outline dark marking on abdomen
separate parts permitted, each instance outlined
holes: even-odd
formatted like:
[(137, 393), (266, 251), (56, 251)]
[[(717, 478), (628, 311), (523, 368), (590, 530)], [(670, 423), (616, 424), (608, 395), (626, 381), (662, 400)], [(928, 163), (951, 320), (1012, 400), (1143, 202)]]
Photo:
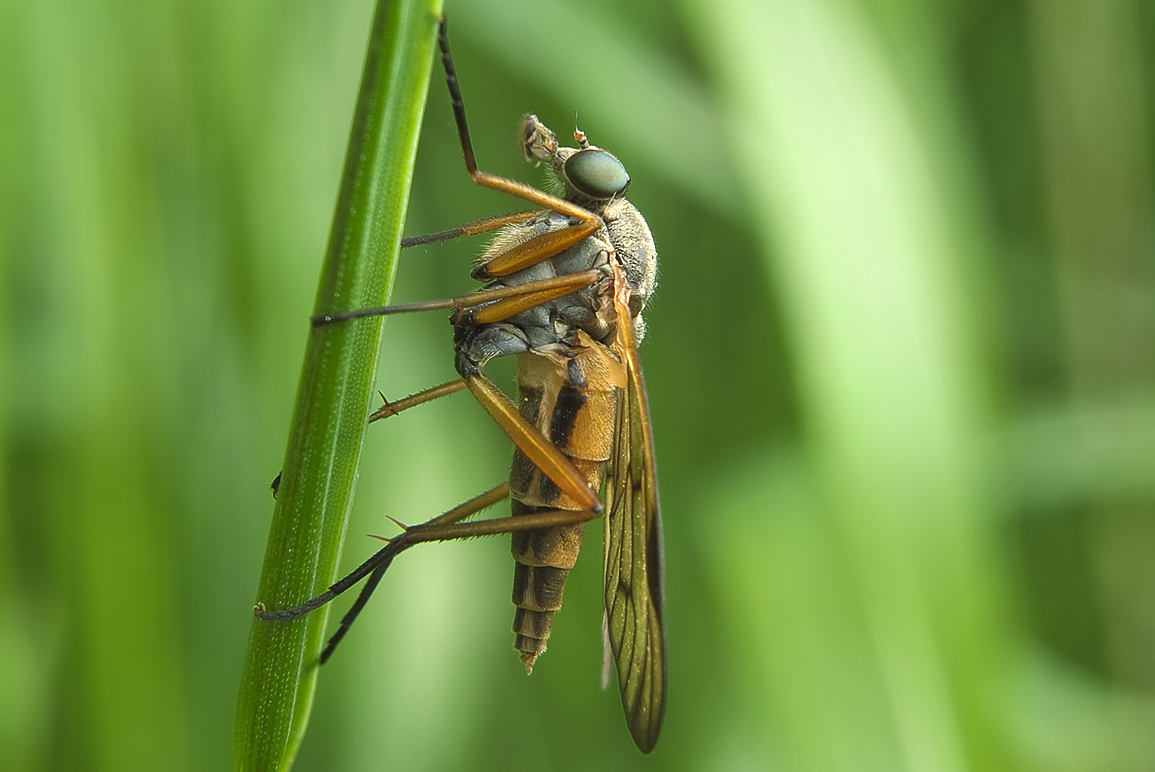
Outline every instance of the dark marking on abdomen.
[(560, 499), (562, 494), (561, 490), (554, 481), (547, 476), (543, 474), (538, 473), (539, 483), (539, 493), (541, 501), (545, 504), (552, 504), (556, 502)]
[(583, 371), (576, 358), (572, 358), (567, 363), (566, 377), (569, 383), (574, 386), (579, 388), (583, 388), (587, 386), (588, 382)]
[(536, 425), (538, 414), (540, 411), (544, 393), (543, 389), (519, 385), (518, 391), (519, 399), (518, 409), (520, 414), (530, 422)]
[(551, 420), (549, 438), (554, 445), (563, 451), (567, 448), (581, 409), (588, 399), (586, 394), (571, 386), (563, 386), (558, 393)]

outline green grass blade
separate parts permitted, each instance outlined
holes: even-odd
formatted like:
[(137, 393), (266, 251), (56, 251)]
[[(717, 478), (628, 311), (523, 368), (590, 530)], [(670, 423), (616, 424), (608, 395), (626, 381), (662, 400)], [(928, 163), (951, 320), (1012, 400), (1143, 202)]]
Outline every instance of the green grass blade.
[[(337, 207), (313, 313), (380, 305), (387, 301), (392, 284), (435, 46), (440, 0), (401, 0), (377, 4)], [(334, 580), (351, 503), (372, 391), (383, 324), (379, 317), (310, 330), (278, 496), (257, 597), (272, 608), (291, 606), (319, 593)], [(240, 691), (235, 734), (236, 768), (246, 770), (288, 769), (304, 734), (316, 685), (318, 657), (324, 640), (327, 612), (322, 610), (304, 619), (277, 623), (253, 620)]]

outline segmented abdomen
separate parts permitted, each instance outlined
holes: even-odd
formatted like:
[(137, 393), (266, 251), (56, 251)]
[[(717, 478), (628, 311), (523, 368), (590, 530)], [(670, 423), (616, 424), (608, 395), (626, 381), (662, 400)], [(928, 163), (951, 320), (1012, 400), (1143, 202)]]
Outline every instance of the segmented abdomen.
[[(621, 366), (604, 347), (580, 334), (590, 345), (519, 355), (519, 411), (579, 468), (593, 489), (599, 490), (612, 448), (617, 391), (621, 378)], [(545, 651), (554, 613), (561, 607), (566, 578), (577, 558), (585, 528), (584, 523), (512, 533), (512, 553), (516, 563), (512, 601), (517, 607), (513, 628), (517, 635), (515, 645), (529, 673), (538, 655)], [(512, 514), (516, 516), (552, 510), (581, 510), (580, 506), (546, 477), (520, 449), (514, 449), (510, 479)]]

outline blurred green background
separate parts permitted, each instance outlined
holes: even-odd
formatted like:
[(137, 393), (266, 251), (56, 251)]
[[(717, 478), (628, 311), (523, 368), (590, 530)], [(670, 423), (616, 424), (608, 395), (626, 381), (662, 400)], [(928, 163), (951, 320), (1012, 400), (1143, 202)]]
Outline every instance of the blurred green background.
[[(520, 115), (532, 111), (563, 135), (574, 122), (624, 160), (659, 246), (663, 268), (644, 346), (666, 524), (670, 700), (663, 737), (650, 759), (632, 748), (615, 689), (600, 691), (600, 557), (595, 534), (573, 575), (548, 653), (528, 680), (511, 648), (510, 562), (506, 538), (416, 549), (399, 561), (325, 673), (296, 769), (1023, 770), (1155, 770), (1155, 107), (1155, 8), (1140, 0), (716, 0), (448, 2), (452, 36), (481, 168), (536, 182), (516, 151)], [(278, 469), (364, 54), (372, 2), (0, 1), (0, 629), (0, 770), (227, 770), (236, 693)], [(351, 568), (378, 545), (362, 536), (434, 515), (503, 479), (509, 445), (468, 396), (458, 395), (370, 429), (344, 563)], [(519, 207), (467, 181), (441, 80), (432, 83), (407, 232), (416, 235)], [(395, 398), (452, 377), (450, 330), (442, 313), (389, 321), (378, 384)], [(467, 268), (479, 241), (409, 250), (401, 262), (396, 301), (440, 298), (471, 289)]]

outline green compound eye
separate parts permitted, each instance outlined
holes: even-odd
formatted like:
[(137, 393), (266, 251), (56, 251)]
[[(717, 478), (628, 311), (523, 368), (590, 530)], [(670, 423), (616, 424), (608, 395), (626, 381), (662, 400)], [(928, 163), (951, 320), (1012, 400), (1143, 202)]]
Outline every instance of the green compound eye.
[(623, 192), (630, 182), (630, 178), (622, 163), (608, 152), (594, 148), (579, 151), (568, 158), (564, 164), (564, 171), (568, 180), (579, 192), (596, 199), (609, 199)]

